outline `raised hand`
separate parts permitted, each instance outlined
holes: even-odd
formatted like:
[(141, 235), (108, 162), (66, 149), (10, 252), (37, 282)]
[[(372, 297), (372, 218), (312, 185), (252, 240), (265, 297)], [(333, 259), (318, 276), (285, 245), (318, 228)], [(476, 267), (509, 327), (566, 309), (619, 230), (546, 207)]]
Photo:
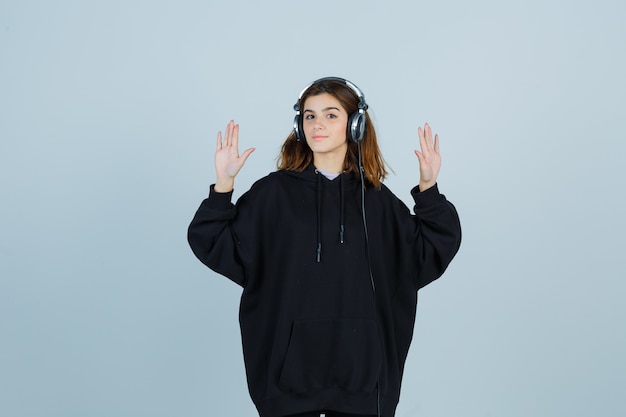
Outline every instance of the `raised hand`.
[(437, 180), (441, 165), (441, 158), (439, 150), (439, 138), (436, 134), (433, 141), (432, 131), (427, 122), (423, 129), (418, 126), (418, 132), (421, 151), (415, 150), (415, 153), (418, 158), (420, 169), (420, 179), (419, 188), (421, 192), (433, 186)]
[(239, 124), (235, 124), (232, 119), (227, 126), (224, 137), (222, 137), (222, 131), (218, 132), (217, 139), (217, 146), (215, 154), (216, 183), (213, 189), (218, 192), (228, 192), (232, 190), (234, 186), (234, 179), (246, 161), (249, 156), (255, 149), (253, 148), (246, 149), (240, 157), (238, 147)]

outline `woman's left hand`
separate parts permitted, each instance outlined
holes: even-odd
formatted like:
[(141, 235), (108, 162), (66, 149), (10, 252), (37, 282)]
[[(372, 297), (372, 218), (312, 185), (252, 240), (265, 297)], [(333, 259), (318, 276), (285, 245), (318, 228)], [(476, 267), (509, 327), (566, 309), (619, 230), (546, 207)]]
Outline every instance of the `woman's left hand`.
[(435, 134), (433, 141), (432, 131), (428, 123), (426, 123), (423, 130), (420, 126), (418, 130), (421, 152), (415, 149), (415, 153), (418, 158), (420, 169), (420, 178), (419, 187), (420, 191), (424, 191), (436, 184), (441, 165), (441, 158), (439, 150), (439, 140), (438, 135)]

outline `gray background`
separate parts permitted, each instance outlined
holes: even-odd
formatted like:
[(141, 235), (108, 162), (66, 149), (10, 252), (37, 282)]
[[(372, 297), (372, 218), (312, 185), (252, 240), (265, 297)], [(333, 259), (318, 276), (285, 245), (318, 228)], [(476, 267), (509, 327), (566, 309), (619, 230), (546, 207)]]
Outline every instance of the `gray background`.
[(291, 128), (294, 102), (303, 86), (320, 76), (335, 75), (350, 79), (365, 91), (386, 159), (395, 172), (385, 183), (410, 205), (409, 189), (418, 181), (417, 126), (428, 121), (440, 135), (443, 160), (439, 187), (459, 209), (464, 233), (463, 247), (443, 278), (421, 291), (416, 327), (397, 416), (625, 416), (626, 362), (624, 236), (626, 232), (623, 170), (626, 110), (626, 4), (622, 1), (362, 1), (13, 1), (2, 0), (0, 12), (0, 416), (254, 416), (246, 388), (237, 317), (240, 288), (199, 264), (186, 244), (186, 227), (214, 178), (212, 162), (216, 134), (233, 117), (241, 126), (241, 147), (257, 147), (236, 182), (237, 197), (256, 180), (274, 169), (279, 147)]

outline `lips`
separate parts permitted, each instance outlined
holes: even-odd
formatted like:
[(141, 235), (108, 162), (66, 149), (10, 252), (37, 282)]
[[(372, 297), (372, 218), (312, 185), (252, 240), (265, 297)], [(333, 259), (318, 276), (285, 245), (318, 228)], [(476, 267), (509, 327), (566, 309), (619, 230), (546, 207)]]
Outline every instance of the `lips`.
[(313, 135), (313, 140), (315, 141), (319, 141), (323, 140), (328, 137), (327, 136), (319, 135), (315, 135), (314, 137)]

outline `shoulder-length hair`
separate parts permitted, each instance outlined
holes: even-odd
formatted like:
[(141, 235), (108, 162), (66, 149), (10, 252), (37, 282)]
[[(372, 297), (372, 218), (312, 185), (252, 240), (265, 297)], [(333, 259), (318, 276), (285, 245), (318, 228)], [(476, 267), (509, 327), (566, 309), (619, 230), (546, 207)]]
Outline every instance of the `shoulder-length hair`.
[[(364, 172), (364, 178), (376, 188), (380, 187), (387, 174), (386, 165), (377, 142), (376, 133), (371, 119), (366, 110), (366, 126), (364, 136), (360, 144), (361, 148), (362, 164)], [(293, 130), (283, 143), (277, 165), (278, 169), (302, 172), (313, 162), (313, 153), (305, 139), (298, 141)], [(327, 93), (336, 98), (349, 116), (358, 111), (359, 99), (353, 90), (344, 83), (334, 80), (323, 80), (313, 84), (304, 91), (300, 100), (301, 107), (309, 97)], [(348, 147), (344, 162), (344, 172), (359, 176), (358, 153), (358, 144), (348, 138)], [(348, 126), (346, 126), (346, 136), (349, 137)]]

